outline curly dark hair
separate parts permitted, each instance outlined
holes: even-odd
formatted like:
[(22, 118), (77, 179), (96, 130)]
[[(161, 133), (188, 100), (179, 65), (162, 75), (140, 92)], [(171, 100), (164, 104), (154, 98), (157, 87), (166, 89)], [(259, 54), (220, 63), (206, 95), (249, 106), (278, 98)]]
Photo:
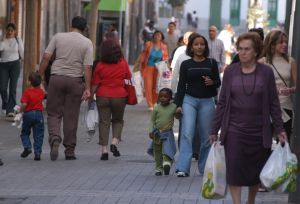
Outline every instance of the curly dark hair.
[(167, 92), (171, 100), (172, 98), (173, 93), (172, 90), (169, 88), (163, 88), (161, 89), (160, 89), (159, 93), (163, 92)]
[(99, 56), (100, 61), (105, 63), (114, 64), (118, 63), (121, 58), (124, 58), (121, 47), (119, 43), (116, 39), (110, 39), (112, 38), (105, 40), (101, 43), (100, 50), (100, 58)]
[(188, 42), (186, 50), (186, 55), (190, 56), (192, 59), (194, 55), (194, 52), (192, 50), (192, 46), (194, 42), (197, 38), (202, 38), (204, 41), (205, 45), (205, 49), (203, 53), (203, 55), (206, 59), (209, 55), (209, 50), (208, 43), (205, 37), (197, 33), (193, 33), (189, 36), (188, 41)]

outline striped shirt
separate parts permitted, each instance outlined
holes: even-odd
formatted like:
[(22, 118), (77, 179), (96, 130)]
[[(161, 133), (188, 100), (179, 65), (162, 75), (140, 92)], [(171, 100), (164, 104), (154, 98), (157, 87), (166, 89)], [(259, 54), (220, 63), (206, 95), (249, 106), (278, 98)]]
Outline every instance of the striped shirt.
[(215, 39), (215, 40), (208, 39), (207, 42), (208, 40), (209, 53), (209, 57), (215, 59), (217, 62), (219, 66), (219, 68), (224, 66), (225, 64), (225, 51), (223, 42), (219, 39)]

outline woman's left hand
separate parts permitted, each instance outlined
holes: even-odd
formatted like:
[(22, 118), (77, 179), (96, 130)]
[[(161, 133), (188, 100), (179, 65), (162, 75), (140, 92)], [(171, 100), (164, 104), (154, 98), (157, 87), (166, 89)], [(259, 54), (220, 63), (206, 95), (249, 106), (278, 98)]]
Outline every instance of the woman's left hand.
[(281, 144), (285, 143), (287, 140), (287, 136), (285, 132), (284, 131), (280, 133), (277, 135), (277, 137), (278, 139)]
[(204, 78), (205, 84), (206, 86), (210, 86), (213, 85), (214, 82), (213, 81), (209, 76), (202, 76), (203, 80)]
[(289, 87), (291, 88), (286, 87), (285, 88), (281, 88), (279, 91), (279, 95), (288, 96), (291, 94), (295, 93), (295, 87)]

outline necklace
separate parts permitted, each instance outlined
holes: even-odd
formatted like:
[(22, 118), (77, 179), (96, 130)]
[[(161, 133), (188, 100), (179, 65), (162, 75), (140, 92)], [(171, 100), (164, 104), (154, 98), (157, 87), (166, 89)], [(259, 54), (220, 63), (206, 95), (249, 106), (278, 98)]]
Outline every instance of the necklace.
[(241, 68), (241, 76), (243, 91), (246, 96), (251, 96), (254, 92), (256, 84), (256, 69), (255, 67), (254, 74), (254, 79), (253, 86), (250, 92), (248, 94), (245, 88), (244, 81), (244, 75)]

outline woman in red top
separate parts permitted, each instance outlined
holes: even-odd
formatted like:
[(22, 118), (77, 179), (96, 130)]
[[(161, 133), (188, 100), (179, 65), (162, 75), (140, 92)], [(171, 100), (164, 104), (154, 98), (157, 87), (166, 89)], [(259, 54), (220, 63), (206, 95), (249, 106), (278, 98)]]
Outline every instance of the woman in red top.
[(127, 92), (125, 89), (124, 79), (131, 79), (131, 73), (128, 64), (124, 58), (119, 42), (113, 39), (110, 39), (103, 41), (100, 47), (100, 61), (97, 65), (93, 76), (92, 85), (92, 95), (96, 92), (96, 101), (99, 112), (99, 143), (101, 147), (101, 160), (108, 160), (108, 147), (107, 149), (110, 127), (111, 122), (112, 124), (112, 141), (110, 146), (110, 150), (115, 157), (119, 157), (120, 153), (116, 146), (120, 140), (123, 126), (123, 119), (127, 96)]

